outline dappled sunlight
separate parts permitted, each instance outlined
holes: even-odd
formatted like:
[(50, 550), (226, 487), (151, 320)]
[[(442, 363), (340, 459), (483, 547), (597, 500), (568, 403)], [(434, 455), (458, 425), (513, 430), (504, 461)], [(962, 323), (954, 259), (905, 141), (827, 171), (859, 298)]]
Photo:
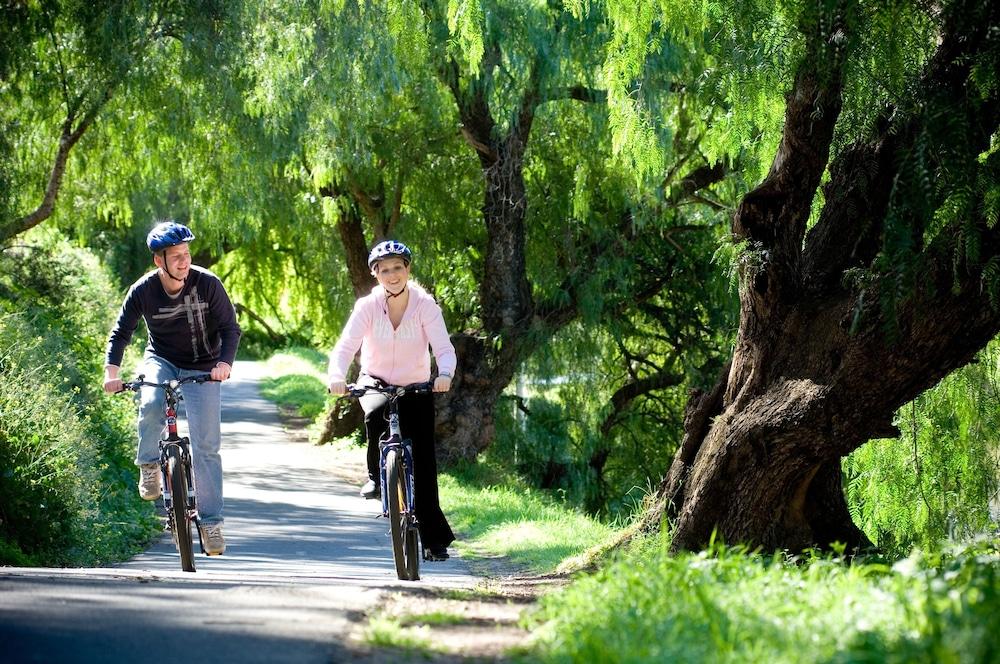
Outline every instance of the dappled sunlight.
[[(197, 574), (307, 577), (318, 583), (343, 583), (347, 578), (359, 582), (395, 583), (396, 579), (387, 520), (380, 517), (380, 502), (361, 499), (356, 487), (333, 475), (333, 449), (289, 441), (279, 421), (273, 404), (258, 396), (253, 380), (227, 381), (224, 396), (222, 460), (224, 472), (226, 554), (218, 557), (200, 555), (195, 534)], [(166, 533), (145, 553), (124, 564), (118, 569), (173, 573), (178, 567), (178, 558), (171, 539)], [(424, 564), (421, 571), (424, 582), (453, 584), (473, 582), (458, 557), (442, 563)], [(237, 366), (249, 377), (260, 375), (260, 364), (241, 363)]]

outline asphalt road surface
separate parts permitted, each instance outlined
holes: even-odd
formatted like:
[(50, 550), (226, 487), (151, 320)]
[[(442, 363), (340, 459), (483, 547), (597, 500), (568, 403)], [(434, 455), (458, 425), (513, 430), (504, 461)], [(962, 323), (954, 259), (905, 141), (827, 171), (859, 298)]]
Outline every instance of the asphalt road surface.
[(477, 581), (460, 558), (421, 564), (421, 581), (401, 581), (396, 578), (386, 520), (375, 517), (380, 505), (358, 497), (358, 484), (345, 482), (332, 474), (332, 455), (328, 449), (290, 440), (281, 427), (274, 406), (259, 396), (257, 385), (261, 366), (237, 361), (233, 379), (223, 385), (223, 457), (225, 480), (226, 555), (211, 558), (196, 554), (197, 573), (183, 573), (170, 537), (165, 534), (148, 551), (117, 567), (97, 569), (0, 568), (0, 662), (268, 662), (338, 662), (352, 659), (345, 639), (384, 591), (419, 586), (472, 587)]

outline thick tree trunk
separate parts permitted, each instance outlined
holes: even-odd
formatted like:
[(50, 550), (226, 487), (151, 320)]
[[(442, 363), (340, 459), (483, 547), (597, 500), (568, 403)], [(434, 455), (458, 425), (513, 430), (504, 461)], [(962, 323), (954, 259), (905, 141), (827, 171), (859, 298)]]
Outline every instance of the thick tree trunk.
[[(646, 527), (654, 528), (665, 513), (672, 525), (674, 548), (695, 550), (709, 540), (714, 529), (725, 542), (748, 542), (765, 547), (796, 549), (838, 541), (855, 548), (869, 544), (850, 519), (842, 493), (840, 459), (875, 436), (893, 435), (892, 418), (898, 408), (968, 361), (1000, 330), (1000, 316), (971, 277), (958, 296), (950, 293), (951, 273), (947, 265), (936, 272), (929, 269), (927, 291), (917, 296), (908, 311), (913, 315), (897, 341), (886, 340), (883, 319), (874, 320), (862, 333), (849, 334), (853, 305), (847, 298), (816, 310), (801, 310), (792, 315), (770, 365), (749, 371), (763, 373), (765, 388), (753, 399), (729, 401), (719, 398), (734, 375), (732, 371), (707, 395), (692, 398), (683, 443), (658, 494), (658, 508), (647, 515)], [(991, 251), (1000, 250), (1000, 237), (991, 237)], [(936, 310), (934, 317), (918, 314)]]
[(438, 456), (445, 464), (459, 460), (472, 460), (492, 443), (495, 434), (494, 415), (496, 405), (500, 395), (513, 378), (517, 365), (509, 355), (497, 353), (486, 338), (465, 334), (456, 334), (451, 337), (456, 348), (459, 368), (450, 392), (436, 396), (436, 431), (438, 443)]
[[(943, 230), (924, 248), (922, 220), (911, 219), (916, 246), (913, 270), (919, 277), (905, 298), (894, 297), (895, 309), (882, 306), (898, 287), (895, 273), (871, 265), (880, 250), (893, 186), (903, 176), (902, 165), (922, 130), (920, 123), (947, 114), (967, 128), (965, 150), (973, 156), (988, 148), (1000, 116), (999, 99), (971, 94), (966, 88), (970, 66), (999, 23), (995, 5), (970, 22), (963, 7), (952, 7), (936, 54), (928, 63), (921, 83), (926, 105), (938, 111), (884, 121), (877, 139), (847, 147), (829, 167), (830, 179), (819, 221), (806, 239), (805, 227), (816, 187), (825, 168), (840, 105), (840, 71), (843, 55), (814, 41), (788, 97), (783, 138), (768, 178), (745, 197), (733, 221), (734, 233), (748, 240), (749, 254), (742, 277), (740, 332), (730, 365), (710, 393), (692, 395), (685, 421), (685, 438), (641, 526), (653, 530), (666, 518), (672, 528), (674, 549), (700, 549), (715, 533), (725, 542), (795, 550), (841, 542), (854, 549), (869, 544), (851, 520), (841, 486), (840, 459), (872, 438), (892, 435), (895, 410), (968, 361), (1000, 330), (1000, 312), (990, 304), (982, 266), (1000, 253), (1000, 232), (980, 217), (971, 220), (978, 235), (978, 261), (956, 267), (953, 235)], [(859, 286), (843, 282), (844, 271), (851, 268), (868, 270), (869, 280)]]

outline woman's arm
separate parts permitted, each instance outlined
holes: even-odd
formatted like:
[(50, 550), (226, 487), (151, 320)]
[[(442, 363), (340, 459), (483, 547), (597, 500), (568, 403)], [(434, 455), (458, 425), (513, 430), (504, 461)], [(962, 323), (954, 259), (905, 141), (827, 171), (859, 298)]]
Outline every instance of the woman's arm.
[(339, 339), (330, 353), (328, 375), (328, 384), (344, 382), (351, 362), (361, 345), (371, 326), (371, 308), (366, 306), (365, 298), (361, 298), (356, 303)]

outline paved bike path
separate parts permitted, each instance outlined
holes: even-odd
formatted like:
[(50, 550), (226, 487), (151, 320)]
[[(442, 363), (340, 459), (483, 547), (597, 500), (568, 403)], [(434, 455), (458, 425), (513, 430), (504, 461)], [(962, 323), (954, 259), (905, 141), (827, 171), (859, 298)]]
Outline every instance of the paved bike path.
[(105, 569), (36, 569), (0, 568), (0, 641), (7, 643), (4, 661), (123, 661), (149, 655), (162, 662), (175, 655), (187, 661), (296, 662), (331, 662), (349, 657), (342, 644), (365, 610), (377, 602), (381, 590), (423, 586), (472, 587), (479, 581), (460, 558), (421, 565), (421, 582), (400, 582), (395, 576), (386, 519), (375, 518), (379, 506), (357, 495), (357, 486), (333, 474), (334, 456), (328, 448), (291, 440), (280, 424), (275, 407), (258, 394), (261, 364), (239, 361), (234, 368), (234, 378), (223, 384), (223, 446), (226, 554), (215, 558), (196, 554), (197, 573), (181, 573), (178, 556), (168, 535), (163, 536), (147, 551), (122, 565)]
[[(328, 448), (291, 440), (282, 428), (274, 405), (259, 395), (258, 384), (262, 369), (259, 363), (237, 362), (233, 379), (223, 384), (223, 446), (226, 554), (218, 557), (196, 556), (197, 572), (292, 576), (308, 576), (314, 579), (350, 579), (368, 583), (397, 582), (391, 551), (387, 520), (378, 517), (381, 503), (362, 499), (357, 492), (363, 478), (353, 485), (335, 475), (334, 460)], [(179, 568), (178, 556), (169, 536), (165, 534), (156, 545), (121, 568), (169, 572)], [(474, 582), (460, 558), (454, 558), (442, 563), (422, 563), (422, 583), (445, 584)]]

